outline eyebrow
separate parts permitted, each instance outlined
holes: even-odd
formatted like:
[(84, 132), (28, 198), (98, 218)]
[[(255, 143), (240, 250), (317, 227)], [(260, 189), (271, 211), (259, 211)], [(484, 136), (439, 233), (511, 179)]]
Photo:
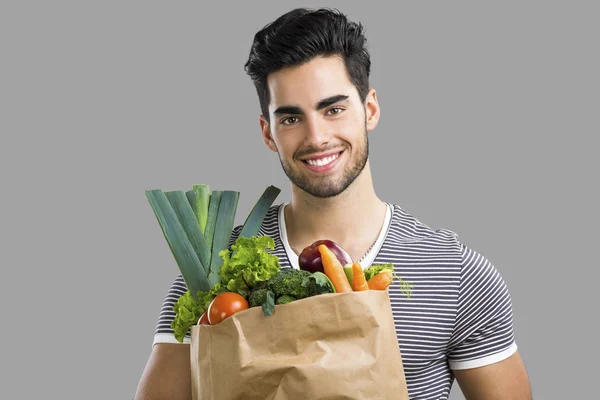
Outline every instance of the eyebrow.
[[(315, 109), (320, 110), (338, 102), (347, 100), (350, 97), (347, 95), (338, 94), (340, 95), (336, 95), (320, 100), (317, 104)], [(300, 115), (305, 114), (299, 106), (280, 106), (274, 111), (274, 115), (291, 114)]]

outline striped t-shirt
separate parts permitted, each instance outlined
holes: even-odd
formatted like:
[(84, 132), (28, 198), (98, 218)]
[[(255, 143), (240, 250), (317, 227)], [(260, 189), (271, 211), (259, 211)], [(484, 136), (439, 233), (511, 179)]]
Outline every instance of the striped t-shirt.
[[(511, 298), (505, 283), (496, 269), (485, 257), (461, 243), (454, 232), (444, 229), (431, 229), (397, 205), (388, 204), (388, 210), (383, 227), (375, 244), (370, 251), (360, 262), (364, 269), (373, 264), (392, 263), (398, 276), (413, 285), (409, 299), (397, 284), (390, 286), (389, 291), (398, 341), (410, 399), (447, 399), (454, 379), (451, 369), (466, 369), (490, 364), (507, 358), (516, 352), (517, 348), (514, 338)], [(274, 239), (275, 248), (271, 253), (278, 256), (282, 268), (298, 268), (297, 256), (288, 245), (283, 212), (286, 203), (272, 206), (264, 220), (258, 235), (268, 235)], [(154, 337), (154, 343), (164, 342), (177, 343), (170, 325), (175, 316), (172, 309), (175, 302), (187, 289), (180, 274), (172, 284), (163, 303)], [(234, 230), (229, 243), (233, 243), (242, 227), (238, 226)], [(189, 332), (183, 343), (190, 343)]]

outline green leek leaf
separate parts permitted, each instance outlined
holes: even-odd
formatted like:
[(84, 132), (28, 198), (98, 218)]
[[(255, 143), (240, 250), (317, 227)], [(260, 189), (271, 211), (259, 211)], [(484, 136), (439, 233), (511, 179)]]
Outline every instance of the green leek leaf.
[(232, 232), (239, 198), (239, 192), (235, 191), (223, 191), (218, 210), (213, 238), (212, 249), (211, 254), (210, 273), (208, 277), (211, 285), (214, 285), (220, 281), (219, 272), (222, 265), (223, 261), (219, 254), (220, 251), (227, 248), (229, 244), (229, 240)]
[(202, 184), (196, 184), (198, 185), (193, 185), (193, 189), (185, 193), (196, 217), (201, 230), (202, 234), (204, 234), (207, 222), (208, 211), (210, 196), (210, 186)]
[(257, 234), (268, 211), (274, 201), (281, 191), (278, 187), (270, 185), (263, 193), (248, 216), (240, 232), (239, 237), (245, 237), (249, 238)]
[(207, 245), (204, 237), (200, 229), (193, 211), (183, 191), (171, 191), (167, 192), (164, 192), (185, 232), (204, 269), (206, 275), (208, 276), (208, 270), (210, 262), (210, 250)]
[(195, 300), (197, 291), (207, 292), (212, 287), (202, 265), (188, 238), (184, 229), (166, 196), (159, 188), (155, 190), (149, 190), (145, 192), (148, 200), (153, 210), (173, 255), (178, 265), (185, 282)]
[(213, 245), (213, 241), (220, 201), (221, 201), (222, 191), (213, 191), (210, 196), (208, 211), (206, 228), (204, 234), (208, 247), (212, 252)]

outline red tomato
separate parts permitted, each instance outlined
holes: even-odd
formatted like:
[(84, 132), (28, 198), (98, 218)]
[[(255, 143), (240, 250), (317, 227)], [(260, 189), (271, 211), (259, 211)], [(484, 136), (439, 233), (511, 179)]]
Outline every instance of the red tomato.
[(200, 318), (198, 322), (198, 325), (202, 325), (205, 324), (209, 325), (210, 324), (208, 318), (208, 313), (209, 312), (205, 311)]
[(214, 325), (219, 323), (230, 316), (235, 313), (249, 308), (249, 304), (243, 296), (233, 292), (225, 292), (216, 296), (211, 303), (207, 311), (208, 316), (208, 320), (211, 325)]

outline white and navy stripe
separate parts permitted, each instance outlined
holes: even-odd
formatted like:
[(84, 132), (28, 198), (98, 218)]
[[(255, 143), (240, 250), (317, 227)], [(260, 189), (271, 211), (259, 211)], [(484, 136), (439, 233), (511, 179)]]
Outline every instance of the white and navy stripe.
[[(401, 351), (410, 399), (447, 399), (454, 379), (451, 370), (478, 367), (507, 358), (516, 351), (513, 329), (511, 298), (505, 283), (495, 267), (484, 257), (461, 243), (454, 232), (444, 229), (433, 230), (410, 215), (397, 205), (389, 204), (389, 212), (377, 243), (364, 260), (363, 269), (373, 264), (392, 263), (398, 276), (413, 284), (411, 297), (407, 298), (397, 285), (391, 286), (389, 290), (398, 343)], [(297, 268), (297, 257), (290, 249), (286, 238), (282, 204), (271, 207), (258, 234), (271, 236), (275, 242), (274, 254), (279, 257), (282, 268)], [(173, 283), (163, 303), (154, 337), (154, 343), (163, 342), (177, 343), (170, 326), (175, 315), (172, 309), (174, 303), (187, 289), (180, 274)], [(234, 242), (242, 227), (238, 227), (234, 230), (230, 244)], [(189, 334), (183, 343), (189, 343)]]

